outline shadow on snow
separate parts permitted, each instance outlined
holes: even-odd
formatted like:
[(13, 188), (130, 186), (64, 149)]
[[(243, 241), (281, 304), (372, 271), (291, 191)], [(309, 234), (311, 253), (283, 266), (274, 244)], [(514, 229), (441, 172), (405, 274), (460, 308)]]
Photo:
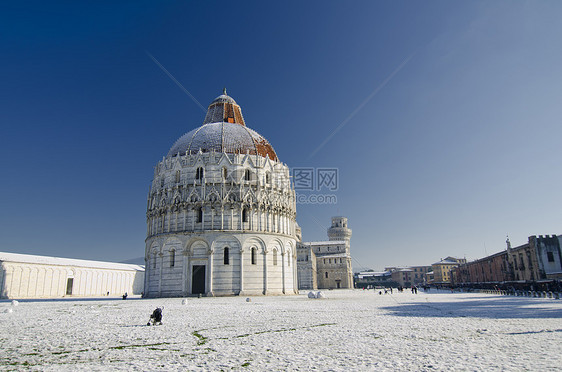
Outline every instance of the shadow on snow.
[(556, 300), (543, 299), (531, 299), (508, 297), (482, 297), (477, 299), (442, 302), (410, 303), (402, 303), (392, 306), (381, 307), (392, 315), (408, 317), (463, 317), (486, 318), (504, 319), (517, 318), (562, 318), (562, 307), (552, 308), (548, 302)]

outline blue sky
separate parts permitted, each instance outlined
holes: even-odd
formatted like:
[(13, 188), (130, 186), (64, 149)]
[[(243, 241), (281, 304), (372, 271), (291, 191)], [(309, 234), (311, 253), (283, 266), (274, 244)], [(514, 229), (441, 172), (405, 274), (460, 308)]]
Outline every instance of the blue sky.
[(105, 2), (21, 2), (0, 4), (0, 162), (1, 166), (0, 251), (115, 261), (144, 256), (146, 197), (154, 166), (182, 134), (201, 125), (205, 114), (147, 55), (153, 55), (205, 108), (225, 87), (241, 106), (248, 126), (268, 138), (281, 160), (291, 167), (338, 167), (340, 180), (336, 205), (297, 205), (298, 218), (305, 240), (324, 240), (331, 215), (346, 215), (353, 230), (352, 251), (354, 268), (399, 265), (429, 264), (449, 255), (473, 259), (504, 249), (506, 233), (514, 245), (523, 244), (530, 234), (562, 234), (561, 195), (562, 82), (561, 3), (556, 1), (479, 2), (419, 1), (293, 2)]

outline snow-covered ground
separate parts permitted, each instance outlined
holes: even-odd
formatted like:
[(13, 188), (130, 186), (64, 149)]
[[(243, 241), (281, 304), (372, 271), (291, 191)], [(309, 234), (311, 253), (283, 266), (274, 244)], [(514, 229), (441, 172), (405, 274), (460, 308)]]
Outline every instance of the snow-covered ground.
[[(26, 301), (14, 306), (8, 301), (0, 302), (0, 370), (213, 370), (307, 370), (358, 371), (393, 370), (456, 370), (485, 371), (494, 370), (533, 371), (558, 370), (562, 364), (562, 300), (543, 298), (510, 297), (479, 294), (421, 292), (416, 295), (409, 292), (381, 295), (371, 290), (325, 291), (325, 299), (309, 299), (306, 292), (298, 296), (276, 297), (253, 297), (249, 303), (245, 297), (213, 298), (189, 298), (184, 306), (181, 298), (163, 299)], [(163, 326), (146, 326), (150, 314), (158, 306), (164, 306)]]

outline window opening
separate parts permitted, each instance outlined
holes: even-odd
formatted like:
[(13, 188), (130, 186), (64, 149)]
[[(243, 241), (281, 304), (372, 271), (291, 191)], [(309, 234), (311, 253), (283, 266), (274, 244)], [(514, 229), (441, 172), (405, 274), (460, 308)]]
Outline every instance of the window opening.
[(196, 179), (198, 180), (202, 180), (204, 176), (204, 171), (202, 167), (198, 167), (200, 168), (197, 168), (196, 173)]
[(224, 263), (224, 265), (229, 265), (229, 248), (227, 247), (224, 248), (224, 254), (223, 252), (224, 258), (223, 257)]

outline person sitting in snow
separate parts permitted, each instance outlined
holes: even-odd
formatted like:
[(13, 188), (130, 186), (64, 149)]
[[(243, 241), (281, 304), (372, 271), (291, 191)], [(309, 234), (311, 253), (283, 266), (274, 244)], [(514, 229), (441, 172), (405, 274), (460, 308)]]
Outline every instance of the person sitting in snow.
[(156, 308), (151, 315), (150, 318), (149, 322), (146, 324), (149, 326), (151, 325), (151, 321), (153, 325), (162, 325), (162, 309), (160, 308)]

